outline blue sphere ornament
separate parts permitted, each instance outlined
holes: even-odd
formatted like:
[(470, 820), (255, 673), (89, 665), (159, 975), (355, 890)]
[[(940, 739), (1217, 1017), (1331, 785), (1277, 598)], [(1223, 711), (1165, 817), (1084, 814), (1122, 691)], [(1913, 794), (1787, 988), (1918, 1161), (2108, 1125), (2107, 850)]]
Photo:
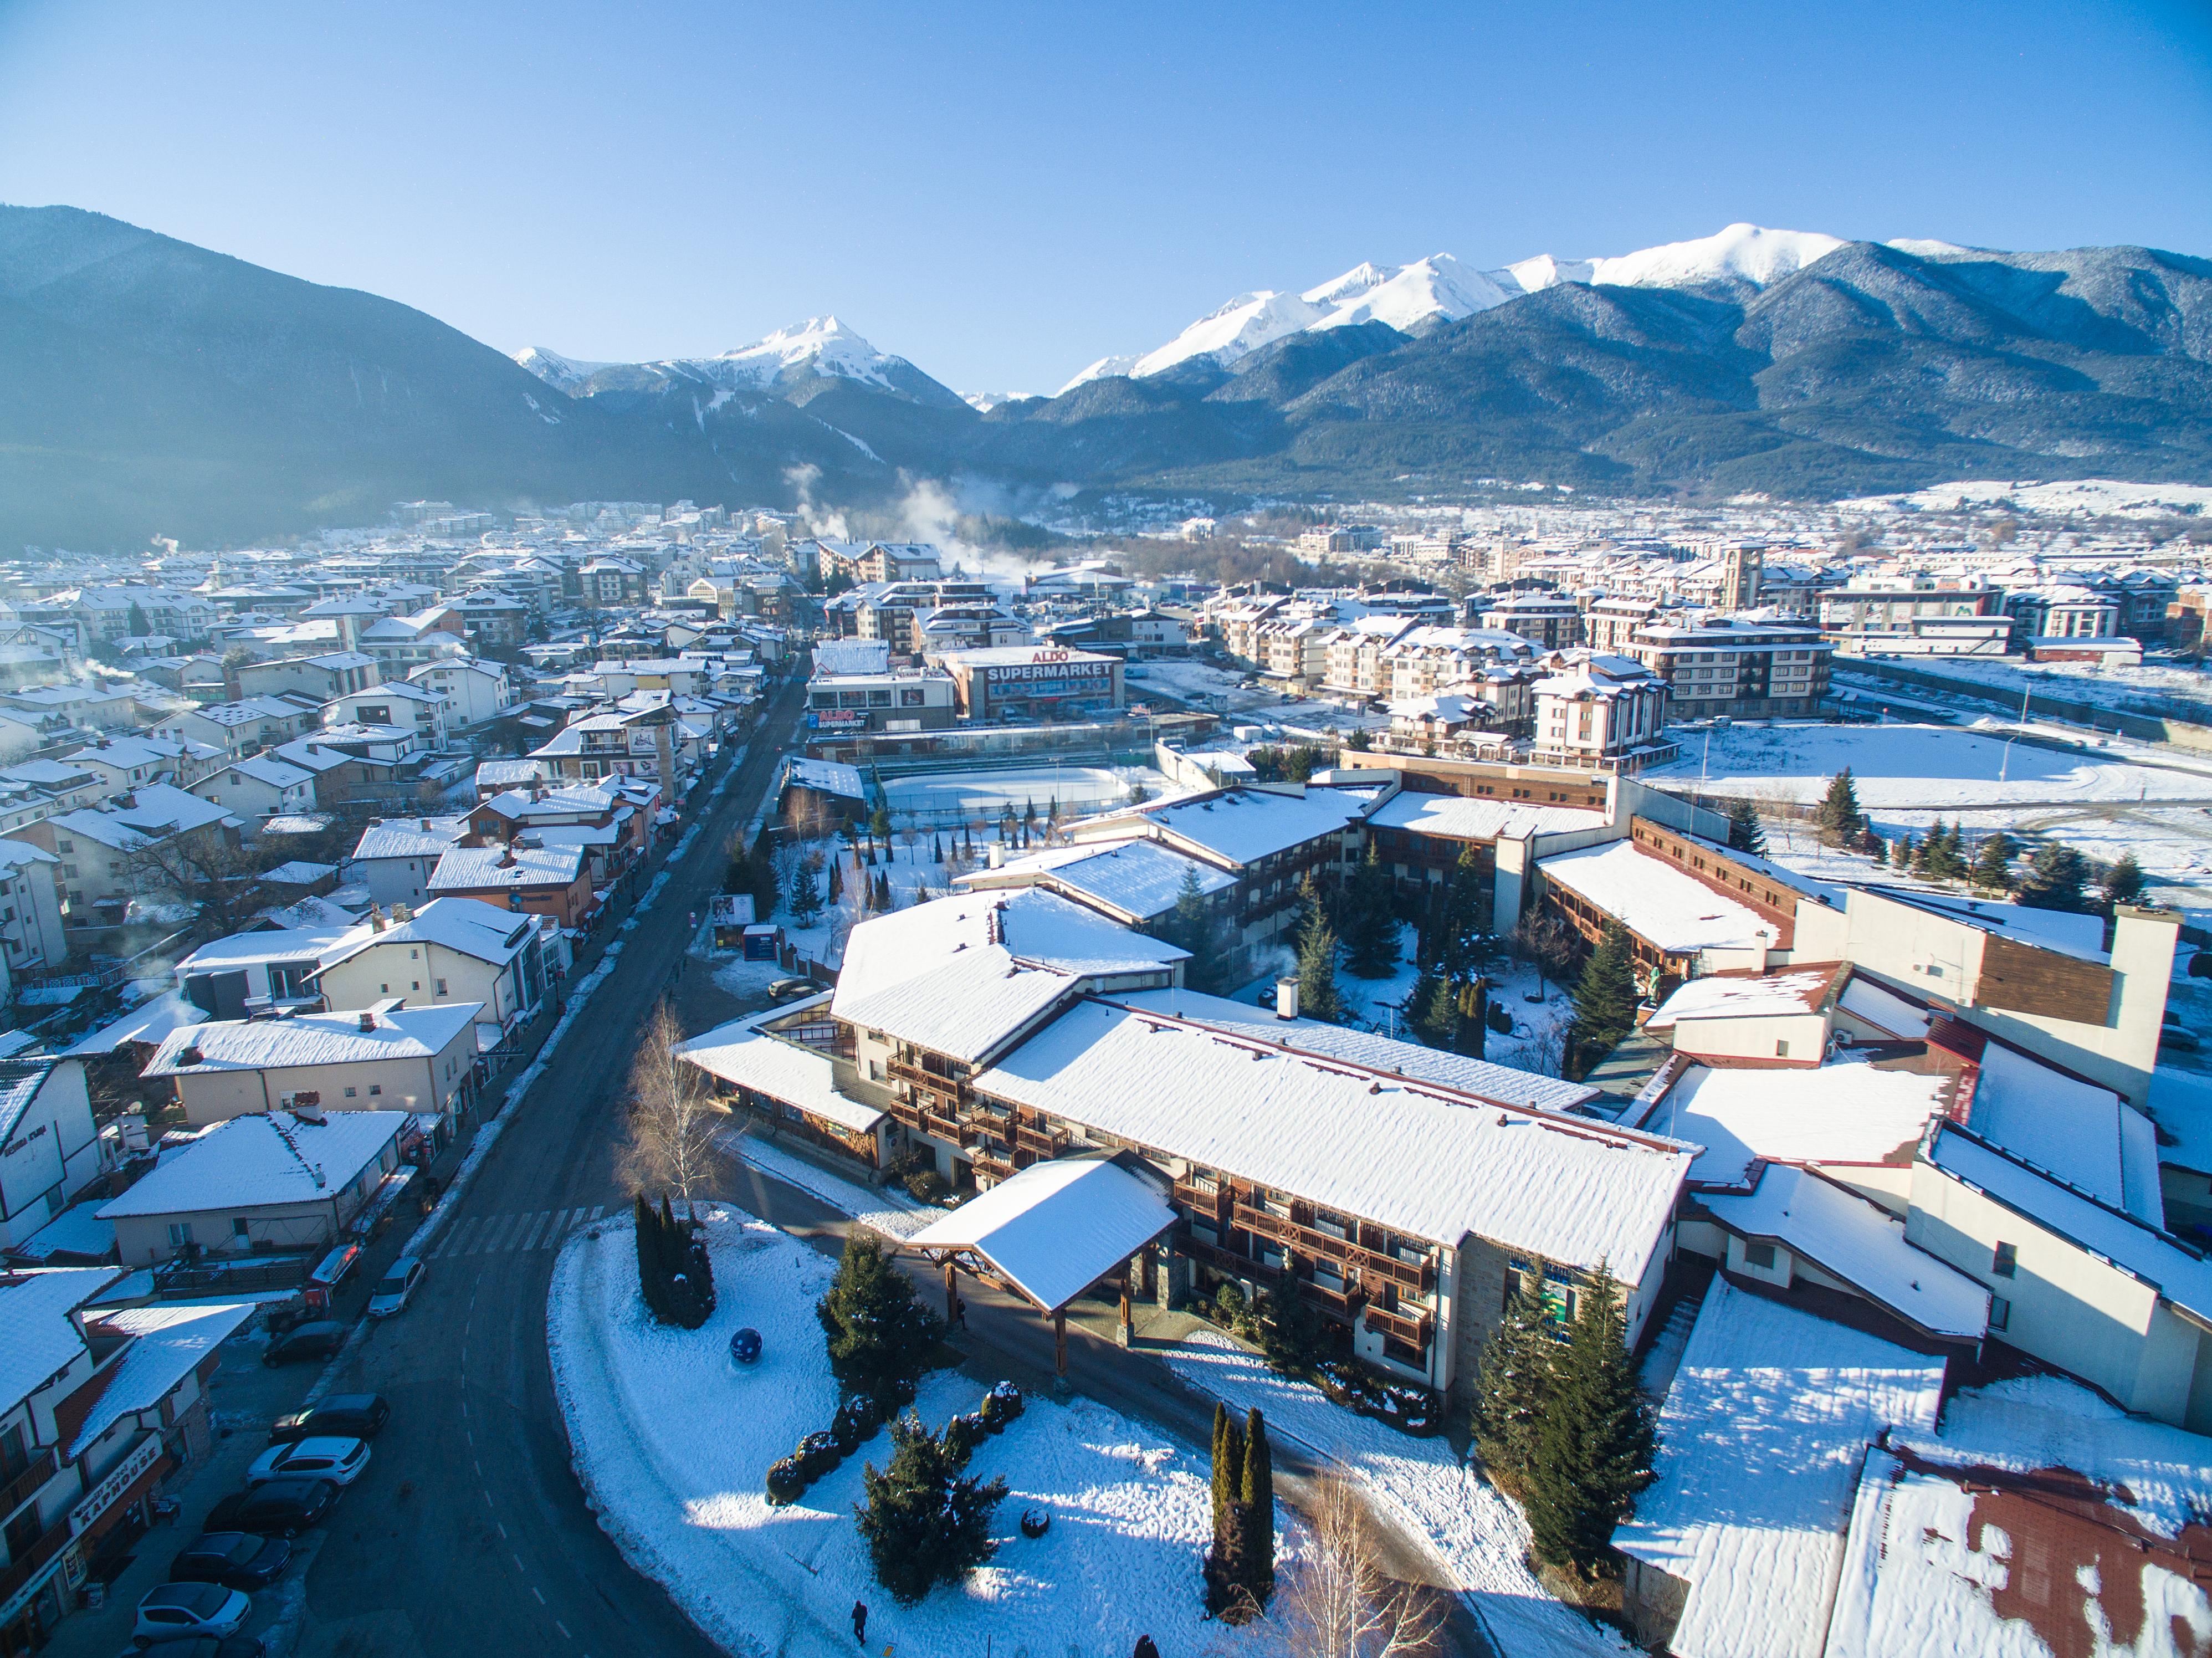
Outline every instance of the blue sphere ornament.
[(751, 1364), (757, 1361), (763, 1348), (763, 1339), (757, 1331), (750, 1327), (741, 1327), (732, 1334), (729, 1345), (731, 1358), (738, 1364)]

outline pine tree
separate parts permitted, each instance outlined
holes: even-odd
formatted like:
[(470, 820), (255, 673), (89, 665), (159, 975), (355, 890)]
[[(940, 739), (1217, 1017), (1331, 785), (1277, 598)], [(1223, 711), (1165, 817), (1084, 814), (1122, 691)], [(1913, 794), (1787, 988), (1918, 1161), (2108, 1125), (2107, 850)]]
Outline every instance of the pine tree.
[(1372, 751), (1373, 743), (1371, 733), (1364, 727), (1352, 732), (1346, 745), (1352, 750), (1361, 752)]
[(1417, 1037), (1428, 1047), (1450, 1052), (1458, 1052), (1462, 1017), (1461, 1006), (1462, 987), (1445, 978), (1432, 978), (1418, 982), (1411, 1005), (1415, 1012), (1411, 1025)]
[(1972, 882), (1976, 887), (1992, 891), (2006, 891), (2011, 884), (2010, 865), (2017, 848), (2010, 837), (2001, 829), (1986, 836), (1981, 843), (1972, 868)]
[(1484, 1345), (1477, 1381), (1472, 1424), (1474, 1447), (1494, 1482), (1516, 1495), (1525, 1490), (1534, 1457), (1536, 1436), (1548, 1403), (1557, 1346), (1549, 1306), (1542, 1293), (1540, 1273), (1533, 1268), (1516, 1273), (1518, 1281), (1499, 1322)]
[(888, 1414), (909, 1403), (943, 1334), (942, 1321), (920, 1302), (914, 1283), (893, 1264), (877, 1241), (856, 1230), (848, 1234), (832, 1286), (817, 1306), (833, 1372), (847, 1391), (867, 1394)]
[(833, 907), (840, 902), (842, 896), (842, 885), (839, 861), (832, 859), (828, 867), (827, 894), (827, 902)]
[(1433, 963), (1445, 976), (1457, 980), (1468, 978), (1474, 969), (1483, 936), (1487, 883), (1472, 843), (1463, 847), (1446, 886)]
[(1327, 1023), (1340, 1022), (1343, 1011), (1335, 977), (1340, 944), (1322, 905), (1310, 905), (1299, 938), (1297, 965), (1298, 1010), (1302, 1016)]
[(1754, 805), (1748, 799), (1736, 799), (1729, 805), (1727, 844), (1733, 850), (1753, 855), (1764, 855), (1767, 849), (1762, 824)]
[(1374, 841), (1370, 841), (1365, 856), (1349, 882), (1340, 906), (1340, 925), (1346, 969), (1360, 978), (1375, 979), (1389, 977), (1397, 963), (1400, 923), (1394, 906), (1391, 874), (1381, 865)]
[(1213, 1534), (1218, 1547), (1227, 1538), (1232, 1506), (1240, 1499), (1243, 1482), (1243, 1443), (1237, 1424), (1224, 1405), (1218, 1402), (1214, 1424), (1211, 1470)]
[(1930, 873), (1936, 878), (1948, 881), (1964, 879), (1970, 871), (1966, 857), (1963, 829), (1956, 820), (1947, 829), (1939, 820), (1931, 838), (1937, 841), (1936, 849), (1930, 856)]
[(1242, 1582), (1257, 1603), (1265, 1606), (1275, 1587), (1274, 1558), (1275, 1518), (1271, 1452), (1262, 1415), (1255, 1406), (1249, 1411), (1243, 1437), (1243, 1461), (1240, 1501)]
[(1901, 873), (1909, 872), (1917, 855), (1913, 835), (1909, 831), (1900, 839), (1893, 861), (1895, 868)]
[(1207, 902), (1195, 865), (1185, 865), (1175, 903), (1162, 929), (1167, 942), (1190, 953), (1191, 960), (1185, 967), (1186, 978), (1193, 982), (1210, 976), (1210, 922)]
[(1574, 995), (1576, 1011), (1573, 1031), (1578, 1050), (1592, 1055), (1611, 1048), (1632, 1031), (1639, 999), (1635, 980), (1632, 941), (1625, 926), (1616, 918), (1608, 918), (1599, 942), (1586, 962)]
[(2140, 865), (2131, 851), (2124, 851), (2110, 867), (2102, 884), (2103, 906), (2108, 910), (2120, 906), (2138, 904), (2142, 900), (2147, 889), (2147, 880)]
[(134, 637), (143, 638), (151, 635), (152, 628), (147, 614), (139, 602), (134, 598), (130, 603), (127, 612), (126, 623), (130, 635)]
[(656, 1321), (668, 1322), (668, 1273), (665, 1262), (659, 1217), (641, 1191), (635, 1198), (635, 1237), (641, 1298)]
[(867, 829), (871, 836), (888, 845), (891, 831), (890, 817), (880, 794), (870, 815)]
[(1887, 842), (1876, 836), (1870, 849), (1871, 860), (1876, 867), (1885, 867), (1890, 863), (1890, 857)]
[(911, 1414), (891, 1424), (893, 1451), (887, 1467), (880, 1473), (871, 1462), (863, 1471), (866, 1504), (855, 1507), (856, 1526), (867, 1544), (875, 1576), (901, 1605), (916, 1604), (939, 1582), (955, 1582), (993, 1558), (998, 1546), (990, 1535), (992, 1517), (1008, 1491), (1004, 1479), (983, 1481), (963, 1473), (967, 1456), (930, 1433)]
[(2016, 890), (2016, 901), (2023, 906), (2066, 913), (2086, 913), (2093, 907), (2085, 889), (2088, 876), (2086, 862), (2079, 853), (2060, 843), (2051, 843), (2038, 849)]
[(1634, 1498), (1650, 1484), (1657, 1440), (1652, 1418), (1624, 1339), (1619, 1289), (1601, 1267), (1594, 1284), (1580, 1291), (1568, 1341), (1554, 1363), (1552, 1390), (1539, 1425), (1525, 1507), (1535, 1552), (1547, 1562), (1590, 1576), (1607, 1560), (1614, 1527), (1632, 1512)]
[(1847, 766), (1832, 780), (1815, 819), (1825, 838), (1834, 843), (1841, 843), (1857, 835), (1865, 826), (1865, 819), (1861, 811), (1851, 771)]

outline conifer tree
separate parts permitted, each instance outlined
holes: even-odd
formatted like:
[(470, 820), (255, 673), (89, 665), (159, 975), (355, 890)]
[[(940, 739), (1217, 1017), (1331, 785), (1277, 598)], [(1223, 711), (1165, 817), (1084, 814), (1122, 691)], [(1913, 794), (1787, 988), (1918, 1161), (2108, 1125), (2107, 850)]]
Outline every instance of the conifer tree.
[(2110, 867), (2102, 884), (2103, 907), (2108, 911), (2119, 906), (2137, 904), (2142, 900), (2147, 886), (2147, 879), (2132, 851), (2124, 851)]
[(1632, 1031), (1639, 998), (1635, 981), (1632, 942), (1626, 926), (1616, 918), (1608, 918), (1599, 941), (1586, 962), (1574, 995), (1576, 1011), (1573, 1031), (1578, 1050), (1591, 1056), (1611, 1048)]
[(641, 1191), (635, 1198), (635, 1237), (641, 1298), (656, 1321), (666, 1321), (668, 1273), (665, 1264), (658, 1215)]
[(1484, 1345), (1474, 1401), (1472, 1427), (1475, 1448), (1494, 1482), (1516, 1495), (1525, 1491), (1534, 1458), (1536, 1436), (1549, 1400), (1557, 1345), (1548, 1303), (1542, 1294), (1540, 1273), (1533, 1269), (1517, 1273), (1517, 1282), (1499, 1323)]
[(1297, 966), (1298, 1010), (1302, 1016), (1328, 1023), (1340, 1022), (1343, 1010), (1335, 977), (1340, 944), (1321, 905), (1310, 905), (1299, 938)]
[(1354, 731), (1348, 740), (1347, 747), (1355, 751), (1368, 752), (1372, 750), (1373, 744), (1371, 733), (1363, 726)]
[(827, 902), (833, 907), (840, 902), (842, 896), (842, 884), (839, 861), (833, 859), (828, 865), (827, 889)]
[(1982, 841), (1972, 868), (1972, 880), (1976, 887), (1992, 891), (2006, 891), (2011, 884), (2011, 861), (2017, 849), (2010, 837), (2001, 829), (1986, 836)]
[(1395, 968), (1399, 957), (1398, 940), (1400, 925), (1393, 900), (1391, 875), (1381, 864), (1374, 841), (1370, 841), (1365, 857), (1348, 883), (1339, 913), (1346, 968), (1358, 977), (1374, 979), (1388, 977)]
[(1607, 1560), (1614, 1527), (1632, 1512), (1634, 1498), (1650, 1484), (1657, 1440), (1652, 1418), (1624, 1339), (1619, 1290), (1601, 1266), (1595, 1283), (1580, 1291), (1568, 1340), (1554, 1363), (1551, 1393), (1540, 1423), (1524, 1504), (1536, 1554), (1551, 1564), (1590, 1576)]
[(1243, 1462), (1240, 1500), (1242, 1583), (1263, 1608), (1274, 1590), (1274, 1561), (1275, 1515), (1271, 1453), (1263, 1418), (1257, 1406), (1249, 1410), (1243, 1436)]
[(1411, 1004), (1414, 1015), (1412, 1023), (1415, 1035), (1426, 1046), (1449, 1052), (1460, 1051), (1462, 1019), (1461, 999), (1462, 987), (1446, 978), (1428, 978), (1418, 982)]
[(1737, 799), (1727, 808), (1728, 827), (1727, 844), (1731, 849), (1753, 855), (1764, 855), (1767, 848), (1762, 824), (1755, 806), (1748, 799)]
[(1218, 1402), (1215, 1414), (1211, 1472), (1213, 1532), (1218, 1547), (1227, 1539), (1232, 1507), (1240, 1499), (1243, 1483), (1243, 1443), (1236, 1421), (1224, 1405)]
[(1893, 862), (1895, 868), (1901, 873), (1910, 872), (1917, 854), (1913, 835), (1908, 831), (1899, 841)]
[(1445, 885), (1440, 937), (1432, 963), (1448, 978), (1464, 980), (1474, 971), (1480, 944), (1485, 909), (1486, 880), (1472, 843), (1463, 847), (1449, 882)]
[(900, 1605), (915, 1605), (939, 1582), (955, 1582), (994, 1557), (997, 1546), (990, 1535), (992, 1516), (1008, 1491), (1003, 1478), (983, 1481), (963, 1473), (967, 1456), (930, 1433), (911, 1414), (891, 1424), (893, 1455), (881, 1473), (871, 1462), (862, 1473), (866, 1503), (855, 1508), (856, 1526), (867, 1544), (876, 1576)]
[(1851, 770), (1847, 767), (1832, 778), (1815, 817), (1824, 837), (1834, 844), (1840, 844), (1856, 835), (1865, 826), (1865, 819), (1860, 807)]
[(2077, 851), (2056, 842), (2038, 848), (2016, 891), (2016, 901), (2024, 906), (2067, 913), (2084, 913), (2093, 908), (2085, 889), (2088, 876), (2086, 862)]
[(816, 1310), (825, 1333), (831, 1370), (845, 1390), (873, 1397), (886, 1415), (908, 1404), (943, 1333), (942, 1320), (921, 1303), (912, 1281), (893, 1264), (877, 1241), (855, 1230), (847, 1237), (835, 1279)]
[(1885, 867), (1891, 862), (1887, 842), (1877, 835), (1869, 849), (1872, 861), (1876, 867)]

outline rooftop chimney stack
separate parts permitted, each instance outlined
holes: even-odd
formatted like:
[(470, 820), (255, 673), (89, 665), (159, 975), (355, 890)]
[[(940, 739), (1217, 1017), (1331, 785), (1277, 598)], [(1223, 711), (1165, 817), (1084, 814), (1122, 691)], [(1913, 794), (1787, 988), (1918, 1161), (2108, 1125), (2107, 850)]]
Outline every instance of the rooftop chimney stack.
[(1279, 1019), (1287, 1021), (1298, 1018), (1298, 981), (1297, 978), (1285, 976), (1279, 979), (1276, 984), (1276, 1013)]

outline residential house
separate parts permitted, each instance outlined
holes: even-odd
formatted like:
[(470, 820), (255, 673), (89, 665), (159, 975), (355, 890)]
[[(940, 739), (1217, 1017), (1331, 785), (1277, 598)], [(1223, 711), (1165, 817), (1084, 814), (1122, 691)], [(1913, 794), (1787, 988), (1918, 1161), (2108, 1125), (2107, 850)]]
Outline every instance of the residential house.
[(235, 760), (193, 785), (190, 793), (221, 806), (251, 826), (257, 826), (270, 817), (311, 811), (316, 805), (316, 774), (266, 754)]
[(235, 846), (240, 822), (217, 806), (169, 785), (153, 785), (125, 794), (108, 810), (82, 809), (43, 818), (8, 832), (8, 835), (57, 855), (56, 878), (65, 918), (82, 918), (93, 907), (142, 896), (173, 898), (177, 896), (151, 865), (153, 859), (133, 855), (150, 853), (167, 841), (185, 840), (198, 845), (222, 841)]
[(428, 747), (442, 747), (448, 731), (448, 699), (441, 692), (410, 679), (393, 679), (330, 701), (322, 709), (323, 723), (328, 726), (397, 727), (414, 730)]
[(409, 682), (445, 699), (446, 720), (449, 728), (471, 727), (507, 716), (515, 708), (514, 690), (504, 670), (498, 665), (472, 659), (418, 666), (409, 674)]
[(501, 909), (554, 917), (565, 927), (583, 927), (595, 916), (599, 907), (584, 850), (579, 847), (460, 844), (441, 854), (428, 886), (434, 897), (475, 897)]
[(463, 817), (425, 817), (415, 818), (377, 820), (365, 829), (350, 857), (352, 876), (366, 886), (373, 903), (388, 908), (398, 904), (422, 905), (428, 900), (428, 882), (441, 856), (470, 833), (468, 819)]
[(9, 978), (60, 973), (71, 953), (64, 933), (58, 877), (60, 860), (56, 853), (21, 840), (0, 837), (0, 948)]
[(323, 704), (369, 688), (380, 682), (384, 671), (377, 658), (358, 651), (343, 651), (241, 665), (235, 672), (240, 695), (247, 696), (270, 695), (289, 692)]
[(477, 1022), (507, 1029), (533, 1016), (566, 972), (568, 957), (564, 936), (555, 921), (466, 898), (438, 898), (418, 908), (399, 905), (388, 921), (380, 912), (324, 950), (316, 982), (333, 1008), (360, 1008), (395, 995), (408, 998), (416, 1007), (475, 1005)]
[(142, 1075), (170, 1079), (189, 1121), (200, 1126), (254, 1113), (319, 1110), (331, 1113), (404, 1111), (450, 1116), (464, 1107), (472, 1090), (479, 1048), (476, 1028), (482, 1005), (472, 1001), (407, 1008), (404, 996), (391, 996), (350, 1011), (297, 1012), (244, 1021), (212, 1021), (177, 1029), (167, 1037)]
[(34, 1054), (0, 1060), (0, 1249), (26, 1242), (86, 1187), (108, 1173), (108, 1151), (97, 1133), (88, 1093), (84, 1065), (78, 1060)]

